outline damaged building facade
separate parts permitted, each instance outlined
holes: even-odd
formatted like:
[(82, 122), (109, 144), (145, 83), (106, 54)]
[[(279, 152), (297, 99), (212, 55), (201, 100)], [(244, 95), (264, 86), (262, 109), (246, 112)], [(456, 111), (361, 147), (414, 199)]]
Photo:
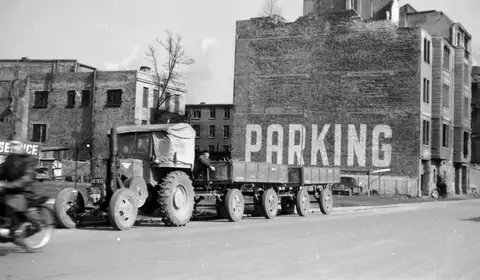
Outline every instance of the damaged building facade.
[[(148, 67), (143, 67), (139, 70), (115, 71), (101, 71), (73, 60), (32, 60), (25, 58), (19, 60), (0, 60), (0, 138), (15, 137), (24, 141), (39, 142), (46, 146), (52, 146), (69, 148), (63, 159), (75, 158), (76, 144), (80, 146), (80, 159), (89, 159), (92, 155), (105, 157), (108, 153), (108, 143), (107, 132), (113, 127), (121, 125), (147, 124), (152, 121), (161, 92), (155, 76)], [(168, 89), (168, 99), (161, 105), (160, 110), (185, 115), (185, 85), (176, 81), (176, 87)], [(87, 142), (93, 143), (91, 150), (82, 145)]]
[(234, 85), (234, 129), (232, 139), (232, 158), (241, 160), (301, 165), (338, 166), (347, 173), (353, 174), (366, 183), (368, 170), (390, 170), (378, 179), (374, 177), (371, 186), (381, 194), (429, 195), (435, 187), (439, 175), (444, 176), (451, 192), (466, 193), (468, 186), (468, 163), (470, 159), (470, 121), (469, 116), (471, 59), (469, 55), (471, 37), (461, 24), (453, 22), (443, 13), (435, 11), (419, 12), (409, 5), (400, 6), (398, 1), (370, 0), (304, 0), (304, 15), (294, 22), (287, 23), (277, 22), (269, 18), (255, 18), (237, 22)]

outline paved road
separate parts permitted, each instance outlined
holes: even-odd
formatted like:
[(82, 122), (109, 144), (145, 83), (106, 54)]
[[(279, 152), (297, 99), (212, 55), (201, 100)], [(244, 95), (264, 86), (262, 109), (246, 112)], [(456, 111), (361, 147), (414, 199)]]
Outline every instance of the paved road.
[(358, 213), (335, 213), (329, 216), (317, 214), (304, 218), (286, 216), (270, 221), (258, 218), (248, 218), (237, 224), (222, 221), (190, 223), (186, 228), (173, 229), (160, 226), (138, 227), (126, 232), (106, 230), (59, 230), (50, 246), (41, 254), (25, 254), (11, 246), (3, 249), (9, 251), (7, 255), (0, 258), (0, 279), (79, 279), (116, 279), (120, 280), (165, 279), (390, 279), (480, 279), (480, 269), (478, 265), (480, 257), (480, 200), (405, 205), (397, 208)]

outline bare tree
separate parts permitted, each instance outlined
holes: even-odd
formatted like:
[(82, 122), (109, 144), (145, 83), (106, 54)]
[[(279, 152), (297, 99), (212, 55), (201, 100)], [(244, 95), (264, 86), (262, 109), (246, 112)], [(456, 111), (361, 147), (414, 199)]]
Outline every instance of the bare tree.
[(154, 115), (153, 122), (158, 123), (166, 122), (167, 123), (171, 122), (175, 119), (182, 119), (179, 115), (166, 110), (162, 110), (161, 106), (173, 96), (175, 92), (172, 93), (168, 91), (173, 87), (178, 88), (178, 80), (181, 78), (180, 67), (194, 64), (195, 60), (187, 56), (184, 50), (182, 42), (182, 36), (179, 34), (173, 35), (171, 31), (166, 30), (167, 37), (164, 40), (156, 39), (156, 42), (166, 54), (167, 58), (166, 62), (160, 67), (157, 50), (156, 46), (150, 45), (149, 50), (146, 55), (150, 60), (153, 66), (157, 86), (161, 91), (157, 104), (154, 104)]
[(276, 16), (282, 17), (282, 10), (279, 4), (279, 0), (264, 0), (264, 2), (261, 13), (261, 16), (268, 17), (272, 17), (272, 18)]

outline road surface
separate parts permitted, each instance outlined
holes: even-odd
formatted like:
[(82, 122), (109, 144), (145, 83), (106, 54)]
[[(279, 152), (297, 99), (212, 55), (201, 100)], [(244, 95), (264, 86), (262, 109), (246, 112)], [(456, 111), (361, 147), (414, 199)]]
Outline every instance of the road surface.
[(35, 254), (26, 254), (12, 246), (0, 247), (6, 255), (0, 258), (0, 279), (18, 280), (23, 279), (104, 279), (130, 280), (155, 279), (390, 279), (480, 279), (480, 269), (478, 265), (480, 257), (480, 200), (412, 204), (395, 208), (355, 213), (333, 213), (329, 216), (317, 214), (304, 218), (293, 216), (285, 216), (272, 220), (257, 218), (248, 218), (238, 223), (219, 221), (194, 222), (183, 228), (168, 228), (161, 226), (141, 226), (125, 232), (95, 229), (58, 230), (52, 242), (43, 253)]

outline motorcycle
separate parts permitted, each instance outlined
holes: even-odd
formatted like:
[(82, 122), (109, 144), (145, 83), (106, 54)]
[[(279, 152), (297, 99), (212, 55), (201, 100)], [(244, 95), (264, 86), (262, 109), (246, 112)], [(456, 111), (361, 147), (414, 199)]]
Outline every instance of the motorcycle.
[[(13, 243), (30, 253), (35, 253), (41, 251), (48, 245), (52, 238), (56, 225), (53, 213), (46, 205), (46, 203), (49, 199), (49, 197), (34, 197), (32, 192), (23, 189), (15, 190), (15, 194), (20, 194), (25, 195), (28, 205), (27, 209), (25, 213), (26, 221), (19, 221), (13, 217), (10, 217), (0, 212), (0, 243)], [(42, 234), (39, 242), (30, 243), (29, 238), (33, 237), (38, 234)], [(11, 191), (0, 192), (0, 201), (4, 199), (5, 195), (12, 194)], [(13, 228), (19, 234), (12, 234)], [(0, 203), (0, 207), (3, 207), (1, 202)]]

